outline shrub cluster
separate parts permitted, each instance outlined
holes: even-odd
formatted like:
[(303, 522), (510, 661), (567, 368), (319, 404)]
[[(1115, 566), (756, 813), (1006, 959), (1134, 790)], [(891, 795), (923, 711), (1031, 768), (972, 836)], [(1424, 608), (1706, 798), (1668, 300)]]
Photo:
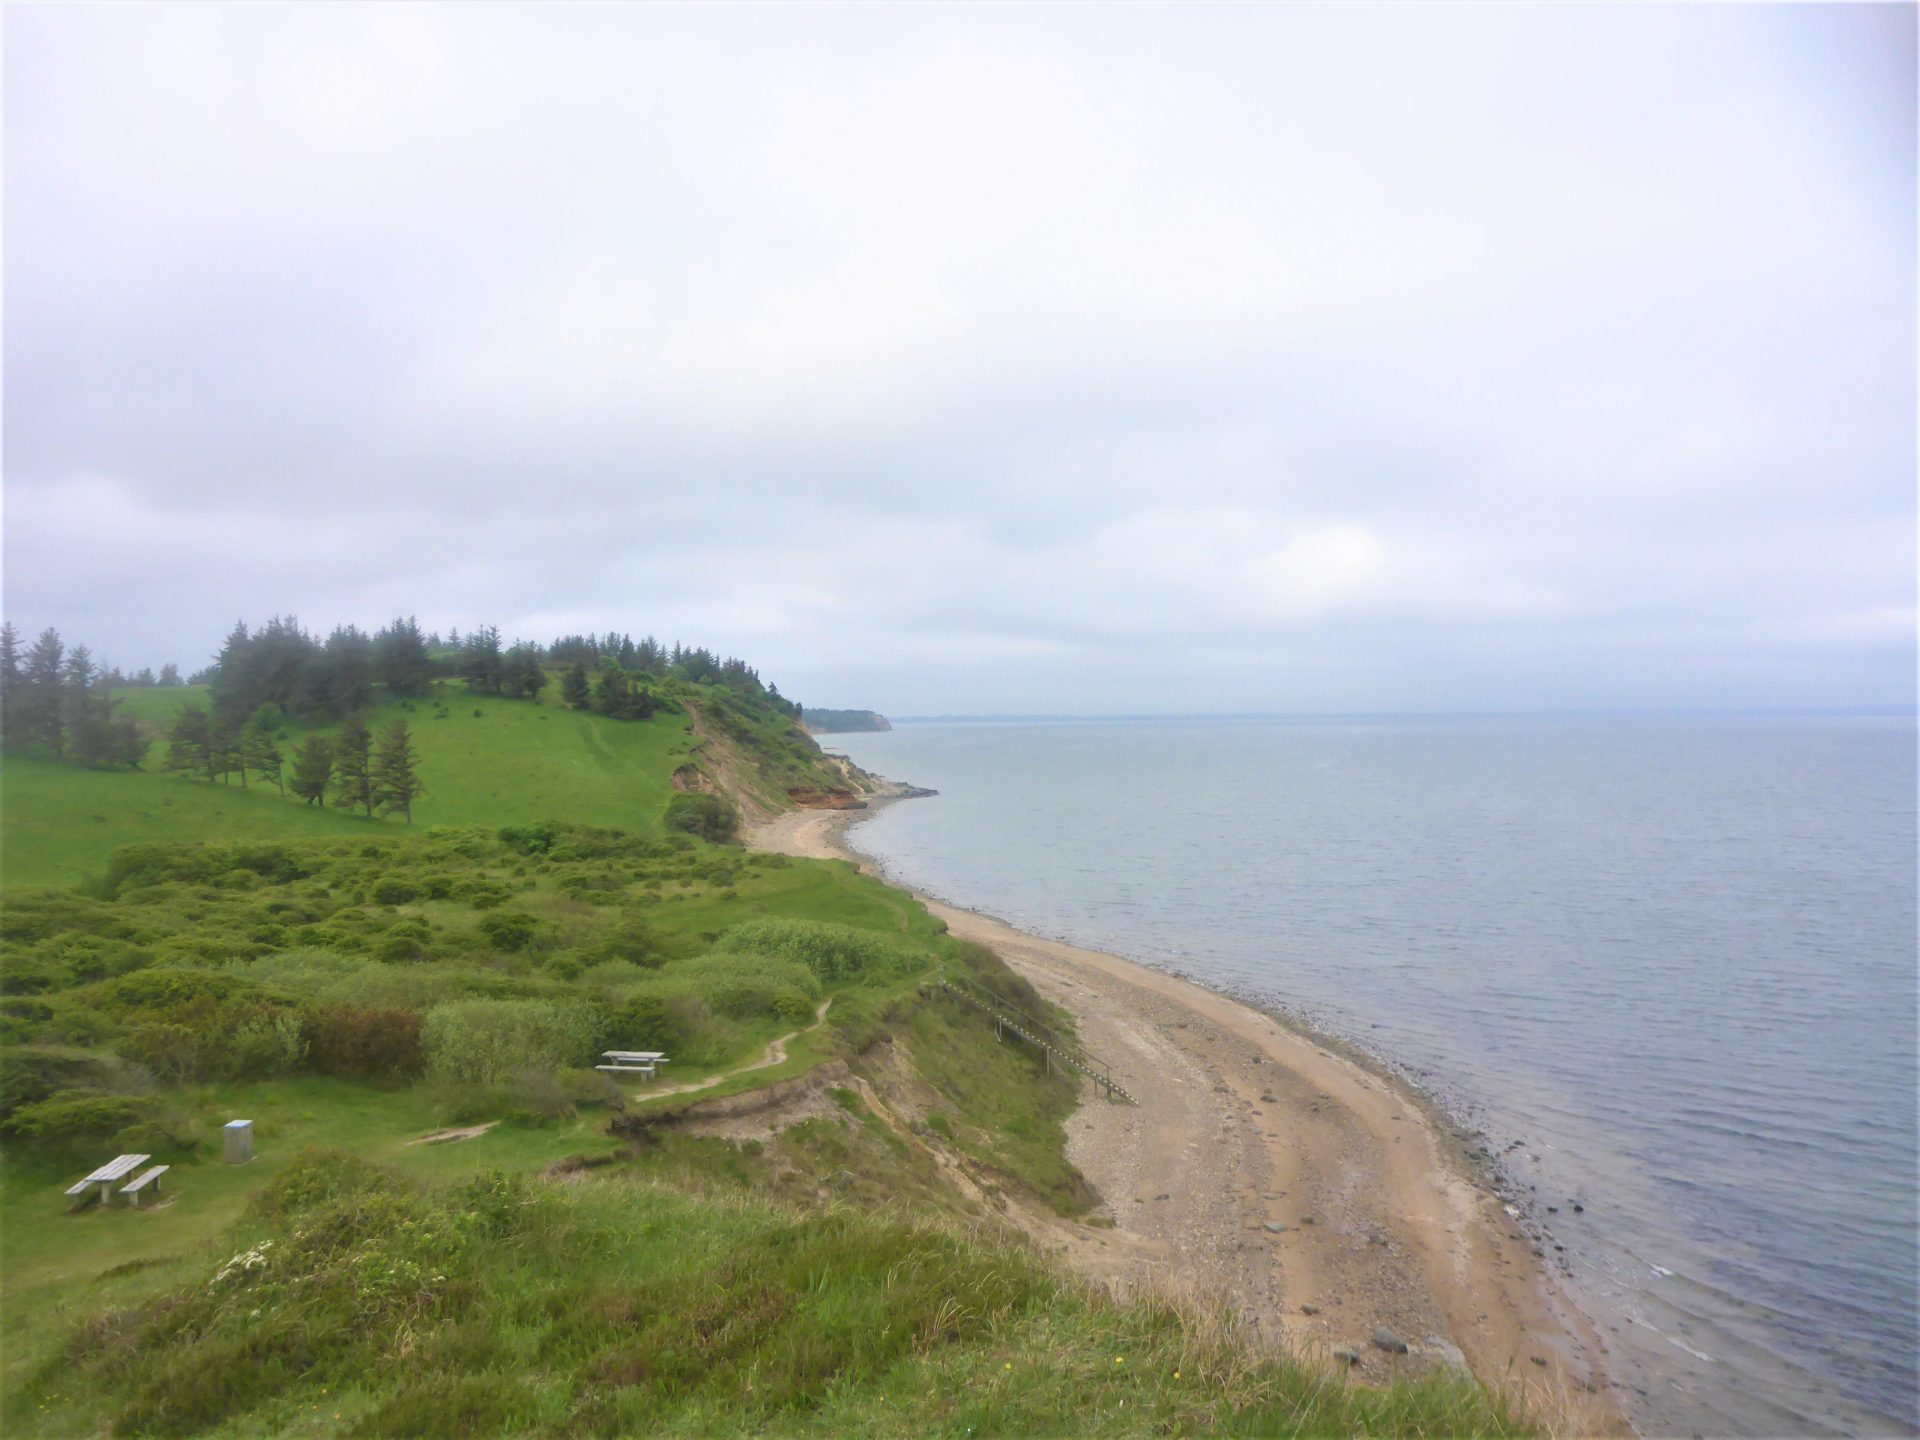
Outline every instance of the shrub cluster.
[(827, 922), (768, 918), (737, 925), (721, 936), (720, 949), (733, 953), (752, 953), (789, 958), (806, 964), (819, 979), (827, 982), (906, 975), (925, 966), (929, 958), (924, 951), (869, 931)]
[(670, 799), (663, 821), (670, 829), (696, 836), (714, 843), (734, 843), (738, 837), (739, 813), (730, 801), (719, 795), (701, 792), (678, 792)]
[[(550, 1116), (608, 1093), (590, 1068), (603, 1047), (660, 1049), (686, 1067), (733, 1062), (781, 1031), (808, 1023), (826, 987), (894, 978), (926, 963), (920, 949), (846, 926), (770, 920), (704, 933), (663, 921), (662, 908), (681, 899), (729, 898), (754, 875), (787, 867), (785, 858), (710, 846), (680, 833), (657, 839), (550, 822), (542, 825), (285, 844), (145, 845), (122, 850), (88, 894), (21, 893), (0, 913), (0, 1040), (33, 1059), (9, 1063), (0, 1086), (0, 1119), (63, 1096), (67, 1109), (27, 1115), (11, 1133), (17, 1140), (134, 1121), (120, 1097), (139, 1094), (139, 1084), (250, 1081), (308, 1074), (387, 1084), (427, 1081), (446, 1112)], [(107, 1097), (96, 1111), (75, 1104), (86, 1095)]]

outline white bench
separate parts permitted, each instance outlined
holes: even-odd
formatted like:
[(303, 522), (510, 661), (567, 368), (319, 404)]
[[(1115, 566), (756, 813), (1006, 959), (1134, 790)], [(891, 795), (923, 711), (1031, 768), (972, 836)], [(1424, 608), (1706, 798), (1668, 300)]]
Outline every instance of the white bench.
[(85, 1205), (88, 1191), (97, 1188), (100, 1199), (105, 1200), (110, 1194), (112, 1185), (152, 1158), (146, 1154), (124, 1154), (94, 1171), (66, 1191), (68, 1196), (77, 1198), (81, 1202), (73, 1208), (80, 1208)]
[(158, 1165), (150, 1168), (123, 1187), (120, 1193), (127, 1198), (130, 1206), (136, 1208), (139, 1204), (139, 1192), (150, 1184), (157, 1194), (160, 1190), (159, 1178), (167, 1172), (170, 1167), (166, 1165)]
[(662, 1052), (607, 1051), (602, 1054), (608, 1062), (593, 1067), (602, 1072), (625, 1074), (629, 1073), (652, 1077), (656, 1075), (658, 1065), (668, 1063), (668, 1057)]

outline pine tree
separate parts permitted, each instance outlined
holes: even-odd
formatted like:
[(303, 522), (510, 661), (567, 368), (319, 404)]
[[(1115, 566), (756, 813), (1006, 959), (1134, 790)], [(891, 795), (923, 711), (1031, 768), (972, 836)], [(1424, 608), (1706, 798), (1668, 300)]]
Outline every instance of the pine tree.
[(395, 695), (414, 696), (424, 694), (431, 683), (432, 667), (427, 641), (413, 617), (397, 618), (374, 637), (374, 667), (376, 679)]
[(469, 636), (462, 663), (462, 673), (470, 688), (479, 693), (497, 694), (501, 691), (504, 670), (500, 634), (497, 627), (488, 626), (474, 632)]
[(68, 654), (61, 678), (59, 698), (59, 719), (66, 740), (85, 760), (99, 753), (105, 717), (96, 717), (96, 706), (100, 697), (95, 693), (101, 677), (86, 645), (76, 645)]
[(163, 769), (204, 774), (210, 782), (217, 778), (223, 762), (214, 722), (202, 706), (189, 704), (181, 710), (169, 734), (169, 747)]
[(96, 670), (86, 647), (77, 646), (67, 660), (62, 704), (64, 721), (74, 756), (85, 764), (102, 767), (124, 764), (137, 768), (148, 746), (132, 717), (114, 717), (117, 702), (112, 695), (111, 671), (103, 675)]
[(347, 716), (333, 745), (334, 804), (345, 808), (362, 807), (369, 818), (373, 817), (376, 800), (372, 768), (372, 735), (364, 720), (356, 714)]
[(273, 781), (282, 797), (286, 789), (283, 777), (283, 756), (274, 739), (268, 707), (263, 707), (248, 722), (240, 733), (239, 760), (243, 775), (249, 770)]
[(333, 761), (332, 748), (324, 736), (310, 736), (294, 757), (291, 785), (295, 794), (309, 805), (324, 804), (331, 782)]
[(131, 715), (112, 718), (109, 726), (110, 746), (108, 763), (126, 766), (131, 769), (140, 769), (152, 742), (141, 732), (138, 722)]
[(57, 631), (49, 626), (36, 640), (25, 662), (19, 719), (23, 740), (44, 744), (58, 756), (64, 753), (64, 730), (62, 720), (62, 695), (65, 647)]
[(503, 682), (506, 693), (512, 696), (536, 699), (550, 679), (543, 665), (543, 654), (541, 646), (520, 642), (506, 653), (503, 662)]
[(612, 659), (604, 662), (594, 690), (594, 709), (612, 718), (627, 718), (631, 702), (631, 688), (626, 674)]
[(572, 709), (588, 709), (592, 702), (592, 690), (585, 664), (577, 659), (564, 674), (561, 687), (561, 697), (564, 704)]
[(375, 676), (373, 641), (355, 626), (336, 627), (327, 640), (321, 660), (325, 691), (323, 701), (339, 712), (349, 714), (362, 708), (372, 696)]
[(174, 687), (179, 686), (183, 683), (178, 666), (172, 662), (168, 662), (161, 667), (157, 682), (159, 686)]
[(372, 778), (376, 802), (384, 814), (399, 810), (410, 826), (412, 803), (425, 792), (417, 773), (418, 756), (411, 746), (411, 738), (404, 719), (397, 719), (382, 732), (374, 757)]
[(24, 743), (25, 737), (21, 732), (21, 703), (24, 695), (25, 675), (21, 662), (19, 633), (11, 622), (0, 622), (0, 743), (11, 749)]

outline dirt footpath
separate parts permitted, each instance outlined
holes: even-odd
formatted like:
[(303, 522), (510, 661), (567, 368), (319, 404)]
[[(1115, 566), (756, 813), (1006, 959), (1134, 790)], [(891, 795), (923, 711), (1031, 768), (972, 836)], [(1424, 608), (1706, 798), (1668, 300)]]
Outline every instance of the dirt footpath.
[[(1462, 1363), (1489, 1385), (1523, 1389), (1561, 1433), (1624, 1433), (1624, 1428), (1588, 1387), (1604, 1388), (1601, 1347), (1582, 1318), (1550, 1288), (1528, 1241), (1478, 1183), (1445, 1128), (1399, 1083), (1260, 1012), (1186, 981), (1112, 956), (1027, 935), (991, 918), (922, 898), (956, 935), (988, 945), (1077, 1020), (1081, 1039), (1140, 1100), (1139, 1108), (1106, 1101), (1092, 1085), (1070, 1125), (1069, 1156), (1102, 1195), (1114, 1229), (1062, 1225), (1057, 1247), (1070, 1262), (1116, 1288), (1199, 1291), (1223, 1299), (1263, 1336), (1352, 1364), (1365, 1376)], [(842, 845), (854, 815), (801, 811), (764, 825), (754, 843), (787, 853), (864, 863)]]

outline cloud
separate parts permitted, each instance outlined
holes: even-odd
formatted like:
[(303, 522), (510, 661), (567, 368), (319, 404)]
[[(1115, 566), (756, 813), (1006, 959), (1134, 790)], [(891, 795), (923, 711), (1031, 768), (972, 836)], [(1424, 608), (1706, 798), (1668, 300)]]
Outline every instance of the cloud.
[(292, 610), (318, 624), (415, 612), (431, 626), (654, 631), (741, 652), (800, 698), (904, 710), (1386, 708), (1603, 703), (1857, 703), (1912, 698), (1914, 435), (1913, 14), (1896, 8), (1078, 7), (153, 7), (16, 8), (7, 45), (6, 610), (24, 625), (56, 623), (124, 663), (200, 662), (234, 618)]

